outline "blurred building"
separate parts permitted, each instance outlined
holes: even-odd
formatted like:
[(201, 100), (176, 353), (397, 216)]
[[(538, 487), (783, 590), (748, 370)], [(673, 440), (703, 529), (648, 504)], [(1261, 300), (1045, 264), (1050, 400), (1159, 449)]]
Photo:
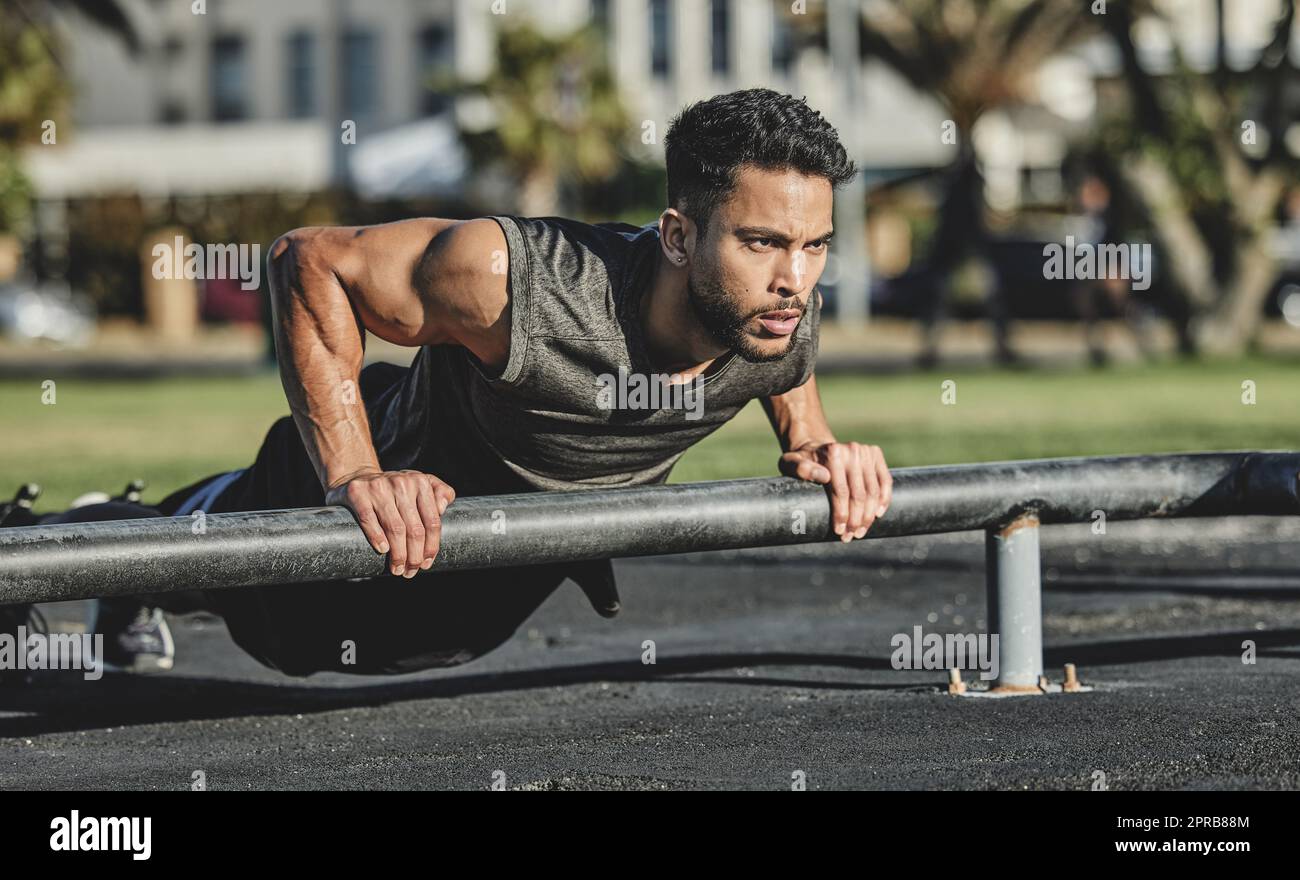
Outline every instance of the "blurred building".
[(450, 0), (362, 2), (331, 0), (266, 3), (255, 0), (207, 0), (205, 14), (194, 14), (189, 0), (120, 0), (141, 39), (142, 50), (132, 55), (123, 44), (74, 14), (59, 20), (69, 53), (75, 99), (72, 130), (58, 149), (32, 149), (28, 164), (39, 195), (44, 198), (128, 191), (157, 196), (262, 191), (316, 191), (350, 178), (350, 161), (342, 148), (342, 120), (356, 123), (356, 147), (365, 147), (370, 137), (412, 123), (414, 136), (451, 152), (427, 180), (411, 182), (428, 188), (456, 185), (463, 172), (449, 125), (428, 126), (446, 108), (446, 101), (425, 86), (434, 75), (471, 72), (485, 45), (465, 29), (474, 20)]
[[(61, 17), (75, 92), (74, 130), (61, 136), (58, 148), (33, 148), (27, 165), (42, 200), (129, 191), (155, 196), (260, 191), (311, 191), (347, 182), (375, 195), (456, 191), (464, 174), (448, 98), (435, 83), (482, 77), (493, 67), (493, 29), (513, 17), (524, 17), (544, 31), (567, 31), (592, 21), (605, 30), (612, 67), (634, 119), (653, 122), (659, 137), (683, 103), (753, 84), (805, 95), (831, 117), (846, 115), (837, 105), (840, 78), (823, 49), (796, 47), (794, 14), (785, 0), (497, 0), (296, 0), (277, 4), (250, 0), (207, 0), (205, 15), (194, 14), (190, 0), (120, 0), (141, 36), (142, 49), (134, 55), (97, 27), (72, 15)], [(928, 167), (945, 163), (949, 151), (933, 136), (944, 116), (934, 100), (917, 94), (882, 64), (870, 63), (856, 71), (865, 100), (857, 113), (861, 128), (871, 132), (868, 163), (878, 167)], [(341, 121), (356, 123), (356, 143), (343, 150)]]
[[(71, 131), (60, 131), (57, 144), (29, 148), (25, 163), (36, 193), (40, 250), (58, 252), (68, 202), (127, 193), (155, 203), (253, 193), (314, 193), (344, 187), (369, 200), (441, 197), (495, 205), (512, 193), (507, 182), (470, 176), (457, 128), (490, 125), (481, 105), (449, 97), (448, 83), (481, 79), (494, 68), (495, 28), (522, 19), (552, 34), (594, 23), (603, 33), (608, 59), (635, 127), (627, 143), (657, 162), (668, 123), (685, 103), (741, 87), (764, 86), (806, 97), (838, 127), (870, 183), (909, 178), (950, 164), (959, 147), (941, 137), (946, 110), (879, 60), (859, 61), (856, 33), (842, 25), (875, 0), (486, 0), (205, 0), (117, 0), (134, 23), (142, 48), (135, 54), (95, 25), (73, 15), (58, 13), (75, 97)], [(990, 109), (971, 132), (983, 169), (987, 202), (1004, 214), (1063, 200), (1062, 163), (1074, 139), (1092, 128), (1120, 65), (1112, 43), (1099, 37), (1056, 54), (1038, 73), (1036, 98)], [(1209, 65), (1217, 53), (1216, 0), (1157, 0), (1166, 23), (1140, 22), (1136, 42), (1148, 66), (1172, 63), (1172, 39), (1195, 68)], [(1281, 0), (1235, 0), (1223, 5), (1230, 62), (1247, 63), (1266, 43)], [(876, 211), (870, 230), (872, 257), (885, 274), (896, 274), (912, 257), (912, 236), (903, 213), (933, 208), (894, 205)], [(868, 237), (859, 218), (845, 216), (839, 260), (850, 258), (849, 241)], [(845, 266), (847, 278), (868, 278), (862, 262)], [(822, 281), (833, 286), (839, 266), (834, 264)], [(344, 126), (355, 126), (355, 143), (345, 143)], [(863, 190), (842, 201), (864, 203)]]
[[(494, 27), (522, 17), (544, 31), (563, 32), (593, 21), (606, 32), (609, 58), (632, 118), (653, 123), (658, 136), (684, 103), (740, 87), (762, 85), (805, 96), (839, 126), (859, 133), (855, 153), (868, 172), (934, 168), (948, 163), (955, 149), (936, 136), (946, 115), (933, 97), (917, 92), (882, 62), (868, 61), (847, 72), (833, 62), (827, 43), (797, 39), (802, 19), (791, 7), (824, 14), (827, 3), (866, 4), (865, 0), (597, 0), (205, 0), (205, 15), (194, 14), (192, 0), (120, 0), (141, 37), (142, 50), (134, 55), (94, 25), (72, 15), (60, 19), (75, 89), (74, 130), (61, 136), (59, 149), (33, 149), (27, 162), (40, 197), (47, 199), (131, 190), (146, 194), (213, 193), (266, 190), (313, 191), (335, 184), (356, 184), (366, 195), (455, 192), (465, 178), (447, 95), (434, 87), (439, 81), (480, 78), (493, 68)], [(1097, 79), (1113, 78), (1119, 63), (1109, 42), (1099, 38), (1051, 61), (1042, 71), (1038, 105), (989, 114), (978, 131), (995, 207), (1012, 208), (1022, 199), (1060, 195), (1055, 173), (1072, 129), (1090, 126), (1097, 108)], [(1140, 23), (1137, 45), (1153, 67), (1171, 63), (1170, 32), (1194, 67), (1206, 67), (1216, 55), (1216, 0), (1161, 0), (1167, 24)], [(1235, 0), (1223, 4), (1230, 62), (1247, 63), (1267, 41), (1280, 0)], [(339, 129), (345, 119), (357, 124), (356, 148), (344, 150)]]
[[(129, 193), (149, 204), (192, 203), (249, 193), (308, 194), (344, 187), (369, 200), (441, 197), (496, 205), (513, 194), (508, 182), (469, 173), (457, 129), (491, 124), (479, 103), (447, 96), (447, 83), (482, 79), (494, 68), (495, 28), (522, 18), (544, 32), (561, 33), (592, 23), (603, 33), (608, 59), (635, 127), (627, 144), (652, 163), (662, 157), (662, 138), (672, 117), (688, 102), (742, 87), (763, 86), (805, 96), (837, 125), (863, 167), (881, 174), (944, 166), (956, 148), (937, 137), (944, 115), (936, 100), (913, 89), (879, 61), (833, 63), (819, 0), (794, 5), (785, 0), (298, 0), (270, 3), (253, 0), (117, 0), (134, 25), (142, 48), (134, 53), (95, 25), (73, 14), (56, 13), (74, 93), (71, 131), (59, 131), (58, 143), (30, 148), (24, 161), (37, 198), (37, 247), (43, 274), (65, 274), (69, 203)], [(345, 142), (344, 126), (355, 126), (355, 143)], [(864, 237), (846, 225), (847, 241)]]

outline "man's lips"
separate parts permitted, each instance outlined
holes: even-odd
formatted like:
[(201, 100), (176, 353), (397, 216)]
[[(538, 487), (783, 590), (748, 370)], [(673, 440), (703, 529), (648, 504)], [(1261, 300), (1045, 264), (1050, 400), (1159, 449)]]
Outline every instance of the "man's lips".
[(758, 316), (759, 320), (770, 333), (777, 336), (786, 336), (793, 332), (799, 321), (802, 311), (795, 309), (789, 309), (765, 313)]

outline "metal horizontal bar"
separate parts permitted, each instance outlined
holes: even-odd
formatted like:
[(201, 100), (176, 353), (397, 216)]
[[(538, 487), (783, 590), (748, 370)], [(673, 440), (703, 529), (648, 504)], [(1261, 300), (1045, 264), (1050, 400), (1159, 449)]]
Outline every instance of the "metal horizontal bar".
[[(380, 576), (385, 574), (384, 559), (370, 547), (349, 513), (341, 507), (207, 515), (201, 533), (189, 516), (0, 529), (0, 604), (8, 604)], [(446, 511), (436, 571), (490, 568), (834, 540), (825, 488), (788, 477), (618, 489), (458, 498)], [(1101, 509), (1109, 521), (1154, 517), (1300, 513), (1297, 485), (1300, 454), (1291, 452), (1234, 452), (1175, 455), (1059, 459), (896, 469), (892, 508), (870, 531), (872, 538), (994, 528), (1032, 511), (1044, 524), (1089, 521)]]

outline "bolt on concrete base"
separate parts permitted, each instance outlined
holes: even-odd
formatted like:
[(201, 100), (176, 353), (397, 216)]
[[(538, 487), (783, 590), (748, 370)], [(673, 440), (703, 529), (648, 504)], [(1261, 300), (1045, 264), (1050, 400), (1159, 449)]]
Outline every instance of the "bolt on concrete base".
[(1067, 663), (1064, 667), (1064, 673), (1065, 677), (1062, 687), (1062, 691), (1070, 693), (1080, 692), (1084, 689), (1077, 677), (1077, 670), (1075, 664), (1071, 663)]

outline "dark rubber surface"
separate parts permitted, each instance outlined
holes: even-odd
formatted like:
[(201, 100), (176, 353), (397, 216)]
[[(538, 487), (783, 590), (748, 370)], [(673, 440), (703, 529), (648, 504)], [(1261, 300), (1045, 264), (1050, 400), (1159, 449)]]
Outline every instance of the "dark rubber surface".
[[(363, 679), (330, 674), (297, 681), (266, 670), (239, 652), (214, 618), (172, 619), (179, 653), (173, 673), (85, 682), (75, 673), (41, 674), (29, 685), (0, 684), (0, 788), (185, 789), (202, 769), (209, 789), (490, 788), (496, 775), (509, 788), (578, 789), (787, 788), (800, 770), (809, 788), (1090, 788), (1100, 770), (1109, 788), (1300, 788), (1300, 519), (1243, 519), (1111, 524), (1107, 536), (1078, 525), (1043, 529), (1047, 674), (1059, 683), (1062, 662), (1075, 662), (1092, 693), (1007, 699), (949, 697), (942, 672), (892, 670), (890, 638), (919, 624), (929, 631), (970, 631), (984, 619), (983, 540), (979, 533), (616, 562), (625, 610), (612, 621), (596, 616), (576, 587), (567, 583), (503, 649), (465, 667), (388, 679)], [(1250, 638), (1258, 644), (1257, 664), (1243, 665), (1241, 644)], [(644, 641), (654, 640), (657, 663), (642, 664)], [(70, 617), (76, 606), (56, 606), (56, 616)]]

